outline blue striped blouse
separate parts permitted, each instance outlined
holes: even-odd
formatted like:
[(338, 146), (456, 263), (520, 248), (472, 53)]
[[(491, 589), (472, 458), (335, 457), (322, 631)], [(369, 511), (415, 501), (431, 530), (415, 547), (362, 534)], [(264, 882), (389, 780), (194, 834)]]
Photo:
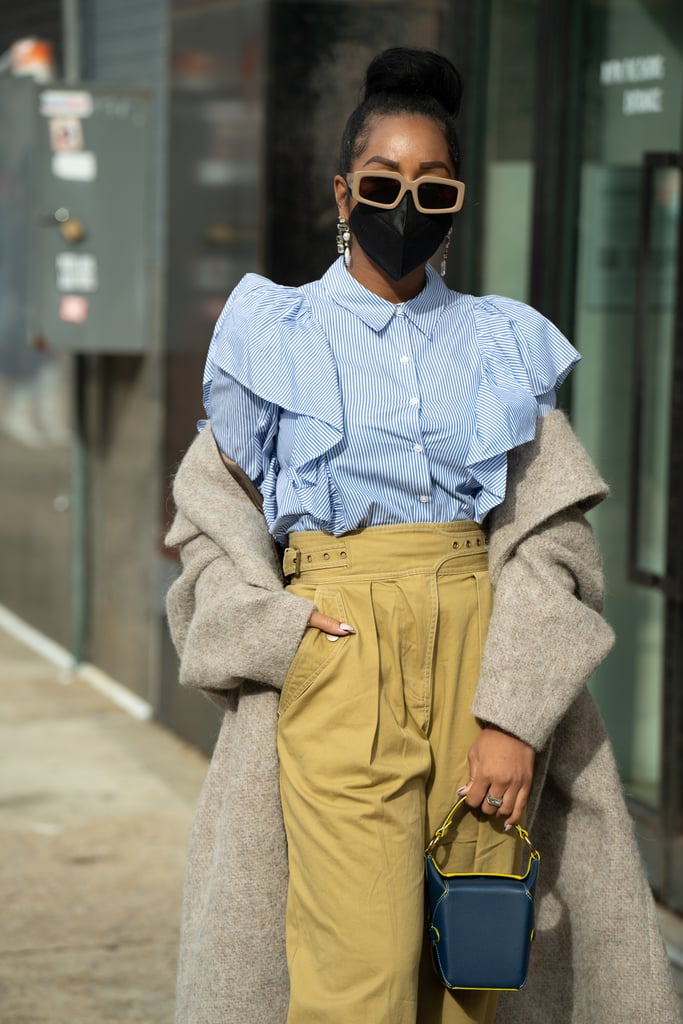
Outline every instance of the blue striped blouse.
[(289, 531), (324, 530), (338, 535), (364, 526), (474, 519), (480, 523), (505, 495), (508, 450), (534, 437), (537, 418), (555, 407), (556, 391), (580, 356), (563, 335), (543, 316), (527, 305), (497, 296), (476, 297), (451, 291), (428, 264), (425, 288), (412, 299), (396, 306), (367, 290), (348, 273), (340, 257), (320, 280), (298, 288), (279, 286), (255, 274), (245, 276), (232, 293), (216, 325), (204, 370), (204, 405), (219, 447), (239, 464), (262, 491), (267, 524), (277, 540), (285, 544)]

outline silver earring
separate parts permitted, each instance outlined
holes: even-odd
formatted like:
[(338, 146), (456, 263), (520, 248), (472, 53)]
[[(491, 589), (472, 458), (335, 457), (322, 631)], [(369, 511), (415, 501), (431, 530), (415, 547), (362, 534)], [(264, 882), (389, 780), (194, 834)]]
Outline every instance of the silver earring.
[(452, 226), (448, 231), (443, 249), (442, 251), (440, 267), (440, 274), (443, 279), (446, 273), (447, 263), (452, 234)]
[(337, 233), (336, 237), (337, 253), (344, 256), (344, 261), (347, 268), (351, 266), (351, 258), (350, 243), (351, 235), (348, 223), (341, 215), (337, 223)]

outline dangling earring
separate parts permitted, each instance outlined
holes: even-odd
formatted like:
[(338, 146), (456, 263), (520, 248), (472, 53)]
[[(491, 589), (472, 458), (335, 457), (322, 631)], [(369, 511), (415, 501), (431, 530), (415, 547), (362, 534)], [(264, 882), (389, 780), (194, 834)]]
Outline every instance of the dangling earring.
[(440, 274), (443, 279), (446, 273), (447, 263), (452, 234), (452, 226), (448, 231), (443, 249), (442, 251), (440, 267)]
[(338, 254), (343, 254), (345, 265), (348, 269), (351, 264), (351, 256), (350, 245), (351, 233), (347, 222), (340, 214), (337, 224), (337, 229), (336, 242)]

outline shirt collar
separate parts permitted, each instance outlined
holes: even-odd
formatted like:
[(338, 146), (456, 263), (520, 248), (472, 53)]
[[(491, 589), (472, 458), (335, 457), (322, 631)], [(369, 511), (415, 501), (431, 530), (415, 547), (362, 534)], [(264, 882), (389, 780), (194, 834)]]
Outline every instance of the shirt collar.
[[(377, 333), (383, 331), (397, 313), (398, 305), (388, 301), (365, 288), (346, 269), (343, 257), (339, 257), (321, 279), (325, 289), (334, 302), (351, 312)], [(403, 315), (429, 338), (432, 334), (437, 322), (451, 297), (451, 292), (431, 265), (427, 264), (425, 286), (415, 297), (401, 304)]]

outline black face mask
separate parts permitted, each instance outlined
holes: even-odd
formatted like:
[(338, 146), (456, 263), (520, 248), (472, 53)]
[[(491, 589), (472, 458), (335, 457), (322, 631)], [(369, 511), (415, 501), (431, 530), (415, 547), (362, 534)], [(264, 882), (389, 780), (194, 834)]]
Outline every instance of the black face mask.
[(434, 254), (444, 239), (452, 224), (452, 214), (424, 214), (417, 210), (410, 194), (406, 194), (398, 206), (392, 209), (382, 209), (359, 202), (352, 211), (349, 220), (349, 226), (358, 243), (370, 259), (380, 267), (391, 279), (398, 281), (425, 262)]

